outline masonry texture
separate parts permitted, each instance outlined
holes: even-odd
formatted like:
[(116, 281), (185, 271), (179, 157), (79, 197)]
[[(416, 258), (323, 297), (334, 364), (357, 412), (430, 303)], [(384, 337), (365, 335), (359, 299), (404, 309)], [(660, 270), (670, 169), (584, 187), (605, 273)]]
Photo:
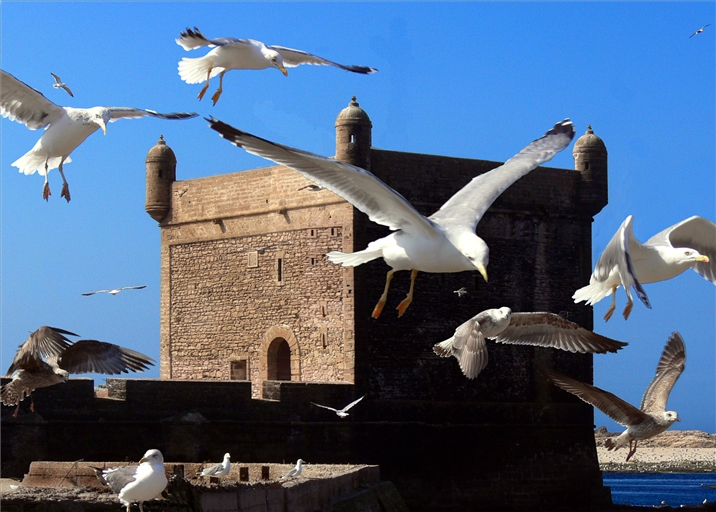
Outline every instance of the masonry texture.
[[(592, 408), (553, 386), (534, 371), (537, 360), (589, 383), (592, 377), (592, 356), (554, 350), (488, 343), (490, 363), (473, 382), (462, 375), (454, 358), (442, 359), (433, 354), (432, 345), (451, 336), (457, 326), (484, 309), (509, 305), (514, 311), (551, 311), (592, 329), (592, 309), (571, 300), (573, 291), (588, 282), (591, 271), (591, 226), (593, 217), (607, 202), (607, 148), (591, 129), (574, 144), (575, 170), (539, 168), (517, 182), (498, 198), (476, 227), (490, 248), (489, 284), (476, 271), (451, 274), (418, 273), (413, 303), (400, 320), (394, 308), (408, 291), (409, 272), (396, 272), (383, 315), (376, 321), (369, 316), (382, 291), (388, 266), (380, 259), (352, 269), (334, 265), (325, 258), (325, 252), (362, 250), (367, 243), (389, 233), (331, 192), (301, 189), (311, 183), (299, 174), (281, 166), (186, 181), (159, 180), (155, 166), (170, 165), (173, 154), (155, 146), (149, 156), (168, 156), (147, 161), (148, 198), (170, 198), (170, 206), (147, 210), (161, 225), (161, 382), (126, 381), (126, 395), (118, 378), (112, 397), (132, 403), (102, 417), (103, 401), (89, 407), (88, 421), (112, 422), (127, 418), (115, 440), (141, 436), (183, 461), (200, 460), (207, 453), (235, 452), (248, 462), (303, 459), (315, 463), (380, 464), (382, 478), (393, 482), (411, 510), (598, 510), (609, 505), (609, 491), (603, 487), (594, 444)], [(336, 158), (366, 168), (406, 197), (421, 213), (429, 215), (472, 179), (501, 163), (373, 149), (370, 120), (354, 99), (336, 120)], [(344, 421), (310, 402), (340, 407), (363, 395), (367, 396)], [(196, 432), (180, 419), (190, 412), (207, 419)], [(59, 461), (81, 458), (64, 446)], [(40, 435), (35, 431), (14, 427), (12, 435)], [(7, 415), (3, 417), (3, 454), (6, 446)], [(515, 154), (530, 141), (515, 141)], [(460, 299), (453, 291), (463, 287), (469, 292)]]

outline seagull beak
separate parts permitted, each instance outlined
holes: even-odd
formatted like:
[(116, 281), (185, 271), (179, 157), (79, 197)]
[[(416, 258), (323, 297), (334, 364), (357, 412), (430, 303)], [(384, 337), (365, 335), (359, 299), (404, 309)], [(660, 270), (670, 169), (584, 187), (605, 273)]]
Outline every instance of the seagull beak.
[(487, 281), (488, 283), (488, 278), (487, 271), (484, 265), (480, 263), (476, 265), (477, 269), (483, 277), (486, 283)]
[(140, 464), (148, 461), (148, 459), (147, 459), (143, 457), (144, 458), (141, 458), (139, 462)]
[(709, 257), (705, 255), (701, 255), (695, 259), (697, 260), (695, 261), (703, 262), (705, 263), (710, 261)]
[(288, 76), (288, 72), (285, 68), (284, 66), (279, 65), (278, 69), (282, 72), (284, 76)]
[(101, 126), (102, 130), (104, 135), (106, 135), (106, 124), (103, 123)]

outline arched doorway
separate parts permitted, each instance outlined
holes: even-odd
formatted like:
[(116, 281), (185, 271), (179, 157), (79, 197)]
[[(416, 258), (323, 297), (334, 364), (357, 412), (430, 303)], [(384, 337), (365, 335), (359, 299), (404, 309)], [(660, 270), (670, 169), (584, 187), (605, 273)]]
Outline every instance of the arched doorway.
[(282, 380), (291, 381), (291, 350), (287, 341), (281, 337), (276, 337), (270, 344), (267, 351), (267, 376), (268, 380)]

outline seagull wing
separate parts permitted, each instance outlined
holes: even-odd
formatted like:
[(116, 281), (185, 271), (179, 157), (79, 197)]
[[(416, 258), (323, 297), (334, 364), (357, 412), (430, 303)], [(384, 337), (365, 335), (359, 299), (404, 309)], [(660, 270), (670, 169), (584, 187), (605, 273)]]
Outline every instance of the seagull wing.
[(110, 123), (122, 118), (140, 118), (148, 116), (164, 119), (169, 119), (173, 120), (180, 119), (189, 119), (197, 116), (198, 114), (194, 112), (189, 113), (185, 112), (179, 112), (163, 114), (150, 110), (146, 110), (129, 107), (106, 107), (110, 112), (111, 118)]
[(293, 169), (320, 185), (338, 195), (369, 216), (372, 221), (387, 226), (394, 231), (399, 229), (411, 233), (431, 237), (438, 234), (438, 228), (429, 220), (418, 212), (404, 197), (366, 170), (335, 160), (271, 142), (241, 131), (227, 124), (212, 118), (208, 119), (211, 128), (235, 145), (243, 148), (250, 153), (263, 157)]
[(600, 282), (607, 281), (612, 269), (616, 267), (622, 284), (628, 296), (631, 297), (631, 286), (635, 289), (640, 300), (649, 308), (651, 307), (648, 297), (642, 286), (638, 280), (633, 267), (632, 260), (645, 258), (645, 253), (653, 250), (650, 246), (642, 244), (634, 237), (632, 227), (633, 215), (626, 218), (605, 248), (596, 265), (592, 277)]
[(628, 426), (641, 423), (647, 416), (645, 413), (613, 394), (598, 387), (581, 382), (539, 364), (536, 367), (540, 373), (552, 383), (597, 408), (618, 423), (624, 426)]
[(343, 65), (309, 53), (304, 51), (280, 46), (271, 45), (267, 47), (278, 52), (282, 56), (285, 67), (295, 67), (303, 64), (316, 65), (323, 65), (334, 66), (349, 71), (364, 74), (371, 74), (377, 72), (377, 69), (364, 66)]
[(45, 127), (66, 115), (64, 108), (60, 107), (49, 100), (41, 93), (4, 71), (0, 70), (0, 112), (2, 116), (26, 125), (29, 129), (34, 130)]
[(485, 339), (476, 316), (459, 326), (455, 331), (454, 337), (437, 344), (433, 348), (434, 352), (442, 357), (448, 357), (452, 355), (456, 357), (460, 368), (463, 373), (468, 379), (475, 379), (479, 374), (488, 364), (488, 354)]
[(222, 462), (218, 464), (204, 469), (203, 470), (200, 474), (200, 476), (210, 476), (214, 475), (223, 469), (223, 467)]
[(59, 76), (54, 74), (55, 73), (50, 73), (51, 75), (54, 79), (56, 83), (56, 84), (61, 85), (62, 83), (62, 81), (60, 77)]
[(63, 89), (72, 97), (74, 97), (73, 93), (67, 85), (62, 85), (62, 89)]
[(552, 159), (554, 155), (568, 146), (574, 135), (574, 126), (568, 118), (556, 125), (542, 137), (536, 140), (502, 165), (488, 172), (473, 178), (468, 184), (455, 194), (435, 213), (429, 218), (443, 226), (450, 225), (458, 225), (462, 229), (474, 231), (477, 224), (485, 212), (501, 193), (521, 177), (527, 174), (540, 165)]
[(96, 469), (97, 476), (101, 483), (109, 486), (115, 493), (119, 493), (123, 489), (129, 484), (133, 482), (137, 479), (138, 470), (138, 466), (133, 465), (116, 468), (109, 468), (101, 471), (101, 479), (99, 474)]
[(99, 290), (91, 292), (83, 293), (81, 294), (84, 296), (88, 296), (100, 293), (107, 293), (111, 291), (112, 290), (108, 290), (102, 289), (104, 290)]
[(362, 400), (365, 396), (364, 394), (363, 396), (347, 405), (342, 409), (344, 413), (350, 409)]
[(204, 36), (196, 26), (194, 29), (187, 28), (185, 32), (181, 32), (179, 38), (175, 39), (176, 43), (187, 51), (206, 46), (212, 47), (239, 44), (252, 44), (252, 40), (231, 38), (223, 38), (209, 39)]
[(64, 335), (75, 336), (79, 335), (62, 329), (47, 326), (43, 326), (31, 334), (29, 338), (20, 346), (6, 375), (10, 376), (15, 370), (35, 368), (41, 362), (43, 357), (51, 357), (59, 355), (71, 345), (71, 341)]
[(540, 346), (555, 348), (571, 352), (588, 353), (598, 353), (615, 352), (628, 344), (599, 335), (581, 327), (577, 324), (565, 319), (559, 315), (547, 312), (530, 312), (528, 313), (512, 313), (509, 325), (493, 339), (499, 343)]
[(698, 216), (693, 216), (663, 230), (651, 238), (644, 244), (648, 246), (659, 245), (669, 245), (673, 247), (688, 247), (696, 250), (701, 254), (709, 257), (709, 262), (699, 262), (692, 269), (709, 281), (716, 284), (716, 224), (709, 220)]
[(642, 399), (641, 409), (648, 413), (659, 413), (665, 410), (667, 401), (670, 393), (676, 381), (684, 370), (686, 354), (683, 340), (678, 332), (674, 332), (667, 342), (662, 353), (661, 357), (657, 366), (656, 375), (648, 387)]
[(334, 412), (339, 412), (338, 410), (331, 407), (311, 402), (312, 404), (322, 408), (330, 410)]
[(86, 373), (118, 374), (130, 371), (141, 372), (153, 366), (154, 360), (147, 356), (136, 351), (105, 342), (93, 340), (79, 340), (66, 349), (58, 359), (59, 367), (73, 374)]
[(146, 285), (143, 285), (139, 286), (128, 286), (120, 288), (120, 290), (137, 289), (142, 289), (146, 288)]

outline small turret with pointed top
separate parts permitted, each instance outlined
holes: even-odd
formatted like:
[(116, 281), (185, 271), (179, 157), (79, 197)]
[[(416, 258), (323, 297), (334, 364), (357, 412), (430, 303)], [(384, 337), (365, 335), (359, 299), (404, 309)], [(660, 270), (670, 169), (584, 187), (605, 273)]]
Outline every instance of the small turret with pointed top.
[(608, 176), (607, 149), (601, 138), (594, 134), (592, 127), (589, 124), (586, 133), (575, 142), (573, 153), (576, 168), (582, 175), (582, 180), (580, 184), (580, 194), (585, 212), (594, 217), (608, 202)]
[(370, 151), (372, 143), (372, 123), (368, 115), (359, 105), (354, 95), (348, 105), (340, 112), (335, 122), (336, 132), (336, 159), (368, 170), (370, 166)]

